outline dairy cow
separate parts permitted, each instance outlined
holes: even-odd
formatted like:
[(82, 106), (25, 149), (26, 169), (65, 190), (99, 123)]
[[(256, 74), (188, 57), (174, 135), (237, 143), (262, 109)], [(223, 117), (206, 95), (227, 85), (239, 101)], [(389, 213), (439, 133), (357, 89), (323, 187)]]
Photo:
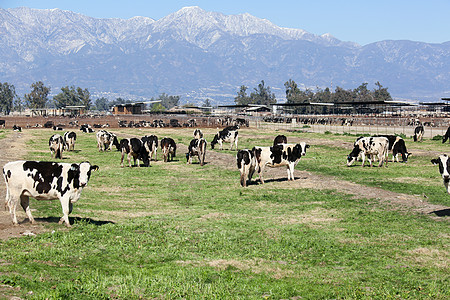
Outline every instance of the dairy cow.
[(121, 162), (120, 164), (123, 168), (123, 162), (125, 154), (127, 154), (127, 158), (129, 167), (131, 167), (131, 158), (133, 158), (135, 166), (137, 160), (137, 166), (140, 167), (139, 162), (141, 159), (145, 167), (148, 167), (150, 163), (149, 158), (149, 153), (141, 140), (137, 138), (132, 138), (128, 139), (121, 139), (119, 147), (121, 151)]
[(1, 119), (0, 122), (0, 126), (1, 128), (5, 128), (6, 124), (6, 121), (3, 119)]
[(432, 159), (431, 162), (435, 165), (439, 165), (439, 171), (443, 179), (443, 182), (448, 194), (450, 194), (450, 188), (449, 184), (450, 180), (450, 160), (447, 154), (442, 154), (436, 159)]
[(83, 124), (82, 126), (81, 124), (80, 130), (85, 133), (93, 133), (94, 131), (89, 125), (85, 124)]
[(221, 131), (218, 132), (214, 137), (212, 142), (211, 143), (211, 149), (214, 149), (215, 145), (218, 143), (221, 151), (223, 148), (223, 143), (225, 142), (229, 142), (230, 144), (230, 149), (231, 151), (233, 147), (233, 143), (235, 144), (235, 148), (237, 151), (238, 139), (238, 132), (239, 126), (235, 125), (237, 126), (230, 126), (225, 128)]
[(174, 156), (175, 158), (176, 156), (176, 151), (177, 147), (175, 141), (171, 138), (166, 137), (162, 139), (161, 138), (160, 144), (163, 155), (164, 162), (172, 161)]
[(51, 136), (49, 140), (49, 147), (51, 152), (51, 156), (53, 159), (53, 157), (57, 159), (62, 159), (62, 153), (65, 147), (64, 145), (65, 145), (64, 141), (61, 135), (57, 134), (55, 134)]
[(393, 162), (395, 161), (399, 162), (399, 155), (401, 155), (403, 163), (407, 163), (407, 162), (408, 157), (412, 154), (407, 151), (405, 142), (403, 138), (399, 136), (393, 135), (377, 135), (373, 137), (385, 137), (387, 138), (389, 143), (388, 146), (388, 150), (393, 152), (392, 153), (393, 157)]
[(100, 130), (96, 133), (97, 143), (99, 151), (106, 151), (109, 150), (110, 152), (113, 145), (115, 146), (117, 150), (120, 150), (120, 145), (117, 138), (116, 134), (109, 132), (105, 130)]
[(153, 155), (155, 161), (157, 160), (157, 156), (158, 140), (157, 136), (153, 135), (148, 135), (150, 136), (145, 136), (141, 138), (141, 139), (144, 144), (144, 145), (149, 153), (149, 158), (150, 160), (153, 159)]
[(379, 167), (383, 166), (383, 162), (387, 166), (387, 158), (389, 142), (386, 137), (362, 137), (357, 140), (354, 145), (352, 152), (348, 155), (347, 160), (347, 166), (351, 166), (357, 159), (360, 154), (362, 158), (362, 167), (364, 167), (365, 160), (367, 156), (371, 168), (372, 164), (373, 157), (377, 157), (379, 161)]
[(443, 135), (443, 139), (442, 143), (445, 143), (450, 137), (450, 127), (448, 127), (448, 128), (444, 136)]
[(194, 138), (198, 139), (203, 138), (203, 132), (199, 129), (195, 129), (193, 133)]
[(98, 166), (92, 165), (88, 162), (84, 162), (77, 164), (49, 162), (29, 161), (14, 161), (6, 164), (3, 168), (3, 174), (6, 184), (7, 189), (6, 193), (5, 206), (9, 208), (13, 224), (18, 224), (16, 213), (16, 207), (19, 202), (26, 213), (31, 223), (35, 222), (29, 206), (29, 197), (33, 197), (37, 200), (48, 200), (59, 199), (63, 210), (63, 216), (58, 223), (65, 222), (66, 226), (70, 227), (68, 215), (71, 213), (73, 204), (79, 200), (83, 188), (87, 186), (92, 171), (98, 169)]
[(64, 150), (70, 151), (74, 151), (74, 148), (77, 136), (75, 132), (71, 131), (67, 131), (69, 132), (65, 132), (63, 136), (64, 146)]
[(240, 182), (241, 186), (246, 187), (247, 185), (247, 180), (250, 182), (253, 175), (256, 169), (257, 165), (256, 157), (255, 156), (253, 150), (243, 149), (239, 150), (236, 156), (237, 162), (237, 166), (240, 172)]
[(307, 144), (303, 142), (298, 144), (280, 144), (270, 147), (254, 147), (252, 150), (255, 156), (257, 163), (257, 168), (259, 176), (260, 181), (263, 185), (264, 182), (263, 177), (263, 173), (266, 166), (272, 167), (276, 167), (287, 166), (287, 180), (294, 180), (294, 169), (300, 160), (302, 156), (306, 156), (306, 149), (311, 147)]
[(414, 142), (422, 142), (424, 133), (424, 128), (421, 124), (420, 126), (415, 127), (414, 134), (414, 138), (413, 136)]
[(202, 166), (204, 165), (206, 150), (207, 143), (205, 139), (204, 138), (200, 139), (192, 139), (188, 147), (188, 153), (186, 153), (187, 164), (191, 164), (192, 162), (192, 157), (197, 156), (199, 160), (200, 165)]

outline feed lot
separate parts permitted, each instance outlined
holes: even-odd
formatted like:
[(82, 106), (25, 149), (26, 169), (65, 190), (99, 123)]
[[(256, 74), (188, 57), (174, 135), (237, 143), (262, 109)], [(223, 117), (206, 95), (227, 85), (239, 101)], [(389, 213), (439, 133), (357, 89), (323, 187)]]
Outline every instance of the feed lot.
[[(235, 161), (235, 151), (211, 151), (208, 145), (205, 166), (187, 165), (184, 157), (193, 129), (110, 129), (120, 137), (138, 137), (148, 134), (173, 137), (179, 146), (175, 162), (152, 162), (150, 168), (120, 168), (120, 155), (117, 151), (98, 153), (94, 134), (83, 134), (77, 130), (78, 140), (73, 153), (63, 152), (64, 162), (79, 162), (87, 160), (100, 166), (100, 171), (94, 172), (71, 216), (75, 226), (69, 230), (57, 223), (62, 212), (58, 201), (30, 201), (38, 225), (32, 225), (26, 222), (17, 227), (11, 226), (8, 212), (1, 212), (1, 230), (0, 295), (45, 298), (214, 298), (296, 299), (305, 298), (406, 298), (445, 299), (449, 297), (449, 217), (450, 195), (446, 194), (436, 166), (431, 165), (430, 160), (450, 147), (428, 139), (419, 144), (406, 139), (408, 151), (414, 153), (407, 164), (389, 163), (388, 168), (346, 167), (345, 160), (356, 137), (330, 134), (277, 132), (240, 129), (239, 148), (269, 145), (277, 134), (286, 134), (290, 142), (306, 141), (312, 146), (296, 167), (294, 183), (286, 181), (286, 168), (268, 169), (265, 175), (266, 185), (252, 184), (247, 188), (241, 188)], [(18, 133), (4, 130), (2, 163), (15, 159), (49, 160), (48, 139), (54, 131), (41, 129)], [(206, 139), (210, 142), (216, 130), (204, 129)], [(24, 220), (25, 214), (19, 211), (19, 220)], [(4, 183), (0, 195), (4, 198)]]

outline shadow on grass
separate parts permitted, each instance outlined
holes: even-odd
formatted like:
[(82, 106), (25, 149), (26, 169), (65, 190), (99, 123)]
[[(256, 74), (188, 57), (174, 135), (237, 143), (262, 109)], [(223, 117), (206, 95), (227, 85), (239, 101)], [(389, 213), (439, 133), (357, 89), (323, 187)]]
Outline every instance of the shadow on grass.
[[(89, 218), (73, 217), (69, 217), (69, 223), (72, 225), (77, 222), (84, 222), (98, 226), (100, 226), (108, 224), (114, 224), (114, 222), (110, 221), (92, 220), (94, 219)], [(38, 222), (49, 223), (58, 223), (60, 219), (60, 217), (48, 217), (44, 218), (38, 218), (34, 219)]]
[(435, 214), (436, 216), (443, 217), (450, 216), (450, 209), (441, 209), (443, 210), (439, 210), (431, 212), (429, 213), (431, 214)]

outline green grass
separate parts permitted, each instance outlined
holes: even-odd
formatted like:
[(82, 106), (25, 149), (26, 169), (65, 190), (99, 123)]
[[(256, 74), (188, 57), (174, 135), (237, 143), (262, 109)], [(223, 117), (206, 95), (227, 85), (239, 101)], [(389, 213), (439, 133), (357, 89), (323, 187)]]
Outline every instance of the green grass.
[[(75, 153), (65, 153), (65, 162), (89, 161), (100, 166), (100, 170), (94, 173), (79, 202), (75, 203), (72, 215), (79, 218), (70, 230), (53, 223), (43, 223), (50, 231), (33, 237), (24, 237), (0, 242), (0, 283), (21, 289), (7, 290), (10, 295), (40, 299), (137, 299), (142, 298), (187, 299), (347, 299), (449, 299), (449, 227), (447, 221), (437, 221), (427, 216), (389, 210), (372, 199), (360, 199), (332, 190), (294, 189), (286, 187), (283, 182), (239, 187), (239, 171), (216, 166), (213, 162), (203, 166), (186, 164), (181, 152), (177, 161), (171, 163), (153, 162), (150, 168), (119, 168), (120, 156), (119, 152), (98, 153), (94, 136), (79, 133)], [(353, 167), (349, 168), (344, 164), (348, 149), (326, 146), (316, 146), (312, 146), (297, 168), (334, 176), (342, 179), (412, 194), (425, 193), (436, 203), (448, 203), (436, 167), (428, 166), (429, 157), (416, 156), (407, 164), (390, 164), (387, 169)], [(26, 158), (44, 160), (50, 159), (47, 142), (52, 131), (40, 130), (35, 132), (36, 137), (28, 146), (33, 149)], [(35, 218), (61, 217), (60, 203), (31, 200)], [(253, 137), (240, 139), (240, 148), (271, 144), (267, 137), (272, 133), (252, 131)], [(288, 137), (299, 137), (311, 140), (327, 138), (351, 142), (355, 137), (294, 133)], [(191, 137), (191, 130), (180, 130), (170, 135), (177, 141), (187, 144)], [(429, 180), (408, 184), (391, 182), (400, 175), (404, 178), (424, 178)], [(213, 130), (205, 133), (210, 142)]]

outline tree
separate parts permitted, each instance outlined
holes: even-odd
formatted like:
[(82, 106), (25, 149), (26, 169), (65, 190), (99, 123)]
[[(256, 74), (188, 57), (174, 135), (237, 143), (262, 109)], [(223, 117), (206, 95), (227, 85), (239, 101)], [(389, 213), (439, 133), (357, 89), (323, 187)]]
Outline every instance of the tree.
[(212, 106), (209, 99), (207, 98), (202, 106), (203, 107), (211, 107)]
[(25, 94), (25, 101), (28, 108), (32, 109), (45, 108), (46, 105), (48, 101), (48, 96), (50, 92), (50, 88), (46, 87), (42, 81), (34, 82), (31, 86), (32, 90), (29, 94)]
[(266, 87), (263, 79), (259, 85), (258, 83), (258, 88), (254, 88), (254, 92), (252, 92), (250, 96), (252, 104), (265, 105), (275, 104), (277, 101), (274, 93), (272, 93), (269, 86)]
[(375, 89), (373, 93), (374, 95), (375, 100), (384, 101), (388, 101), (392, 100), (392, 98), (390, 94), (387, 90), (387, 88), (383, 88), (383, 87), (379, 81), (378, 80), (375, 84), (378, 88), (379, 89)]
[(180, 96), (170, 96), (165, 93), (162, 93), (157, 100), (159, 100), (161, 101), (161, 105), (165, 107), (166, 109), (170, 109), (171, 108), (179, 105)]
[(108, 111), (110, 107), (109, 106), (108, 99), (102, 97), (97, 99), (96, 98), (95, 103), (96, 109), (100, 111)]
[(74, 86), (69, 87), (68, 86), (61, 88), (62, 92), (57, 95), (53, 98), (56, 108), (62, 108), (68, 106), (85, 106), (88, 110), (91, 104), (90, 93), (87, 88), (83, 90), (79, 86), (76, 90)]
[(6, 82), (4, 83), (0, 83), (0, 112), (1, 112), (7, 115), (11, 112), (14, 106), (14, 103), (17, 98), (14, 85), (11, 85)]
[(91, 104), (90, 93), (86, 87), (84, 90), (79, 87), (77, 89), (77, 97), (79, 101), (78, 102), (88, 110), (90, 109)]
[(235, 100), (235, 104), (238, 105), (245, 105), (249, 104), (250, 100), (250, 98), (247, 94), (246, 92), (248, 88), (247, 86), (242, 85), (240, 88), (239, 92), (237, 93), (238, 95), (234, 98)]

